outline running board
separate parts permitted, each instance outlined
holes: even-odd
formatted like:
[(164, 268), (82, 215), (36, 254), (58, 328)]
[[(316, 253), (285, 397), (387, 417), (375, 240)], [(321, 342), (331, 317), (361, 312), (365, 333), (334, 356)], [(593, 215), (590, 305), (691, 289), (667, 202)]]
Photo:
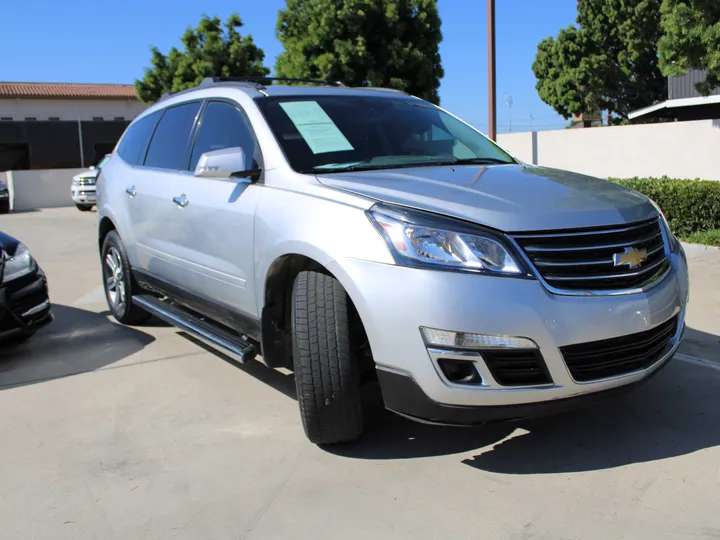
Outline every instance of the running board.
[(248, 362), (254, 358), (256, 352), (255, 347), (241, 336), (233, 333), (219, 326), (168, 302), (151, 295), (139, 295), (133, 297), (133, 302), (141, 308), (167, 323), (179, 329), (222, 353), (243, 364)]

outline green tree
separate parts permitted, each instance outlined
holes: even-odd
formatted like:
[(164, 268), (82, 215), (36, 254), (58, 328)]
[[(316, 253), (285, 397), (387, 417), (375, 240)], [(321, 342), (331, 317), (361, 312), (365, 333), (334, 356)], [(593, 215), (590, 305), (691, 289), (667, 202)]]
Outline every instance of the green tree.
[(442, 37), (436, 0), (286, 0), (287, 7), (278, 13), (277, 34), (285, 49), (278, 58), (275, 68), (276, 74), (283, 77), (310, 78), (339, 81), (352, 86), (382, 86), (400, 89), (435, 103), (439, 102), (438, 90), (443, 73), (438, 47)]
[(235, 13), (229, 17), (223, 28), (221, 20), (217, 17), (210, 18), (205, 14), (195, 29), (188, 27), (181, 39), (183, 46), (182, 52), (173, 46), (168, 55), (162, 54), (157, 47), (152, 47), (151, 68), (146, 68), (143, 80), (136, 80), (136, 89), (139, 97), (143, 102), (150, 103), (157, 101), (166, 92), (175, 92), (196, 86), (207, 76), (267, 76), (269, 71), (263, 64), (264, 52), (255, 45), (251, 36), (242, 36), (237, 30), (243, 26), (240, 16)]
[(540, 98), (551, 106), (566, 119), (575, 114), (608, 111), (616, 123), (626, 119), (629, 112), (666, 98), (667, 84), (658, 66), (657, 43), (660, 37), (660, 0), (578, 0), (577, 25), (561, 30), (556, 38), (549, 37), (540, 42), (532, 69), (538, 81), (536, 85)]
[(698, 91), (707, 96), (713, 88), (720, 86), (720, 3), (716, 0), (664, 0), (661, 9), (661, 26), (664, 34), (659, 42), (658, 49), (660, 60), (660, 67), (665, 75), (670, 76), (683, 75), (689, 69), (701, 69), (707, 72), (706, 79), (696, 85)]

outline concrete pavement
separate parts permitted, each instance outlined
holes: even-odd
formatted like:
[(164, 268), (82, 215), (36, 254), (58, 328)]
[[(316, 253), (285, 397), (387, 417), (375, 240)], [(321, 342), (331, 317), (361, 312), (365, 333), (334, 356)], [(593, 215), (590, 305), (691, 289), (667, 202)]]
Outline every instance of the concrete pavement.
[(720, 322), (719, 251), (690, 253), (693, 298), (688, 317), (688, 341), (682, 346), (681, 356), (639, 391), (608, 405), (541, 420), (473, 429), (440, 428), (416, 424), (389, 414), (378, 413), (361, 443), (323, 451), (307, 442), (301, 429), (291, 374), (266, 369), (258, 363), (240, 367), (190, 341), (173, 329), (159, 324), (132, 329), (117, 325), (109, 318), (100, 286), (95, 214), (81, 213), (72, 208), (0, 216), (0, 229), (24, 240), (48, 274), (57, 320), (27, 344), (11, 351), (0, 351), (0, 537), (10, 539), (280, 539), (608, 539), (720, 538)]

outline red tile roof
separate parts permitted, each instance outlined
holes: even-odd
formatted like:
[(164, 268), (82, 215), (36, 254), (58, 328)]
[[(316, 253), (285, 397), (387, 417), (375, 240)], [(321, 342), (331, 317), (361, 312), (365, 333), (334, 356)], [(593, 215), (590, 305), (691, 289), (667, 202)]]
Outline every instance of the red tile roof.
[(0, 98), (47, 98), (92, 99), (137, 99), (135, 85), (105, 84), (55, 83), (0, 82)]

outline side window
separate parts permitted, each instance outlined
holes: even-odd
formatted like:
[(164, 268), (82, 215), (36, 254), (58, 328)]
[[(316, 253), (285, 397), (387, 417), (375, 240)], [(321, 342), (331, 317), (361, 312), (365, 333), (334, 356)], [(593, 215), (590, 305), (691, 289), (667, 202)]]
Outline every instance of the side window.
[(145, 161), (144, 166), (164, 169), (179, 170), (187, 170), (188, 156), (188, 145), (194, 121), (200, 108), (201, 102), (194, 102), (166, 109), (152, 137)]
[(132, 165), (136, 165), (141, 163), (144, 156), (147, 145), (161, 115), (159, 111), (141, 119), (129, 126), (118, 147), (117, 152), (120, 157), (126, 162)]
[(201, 155), (206, 152), (235, 147), (241, 147), (244, 151), (248, 168), (259, 168), (260, 152), (256, 141), (245, 117), (235, 106), (224, 102), (209, 102), (203, 116), (193, 150), (190, 165), (190, 171), (194, 170)]

